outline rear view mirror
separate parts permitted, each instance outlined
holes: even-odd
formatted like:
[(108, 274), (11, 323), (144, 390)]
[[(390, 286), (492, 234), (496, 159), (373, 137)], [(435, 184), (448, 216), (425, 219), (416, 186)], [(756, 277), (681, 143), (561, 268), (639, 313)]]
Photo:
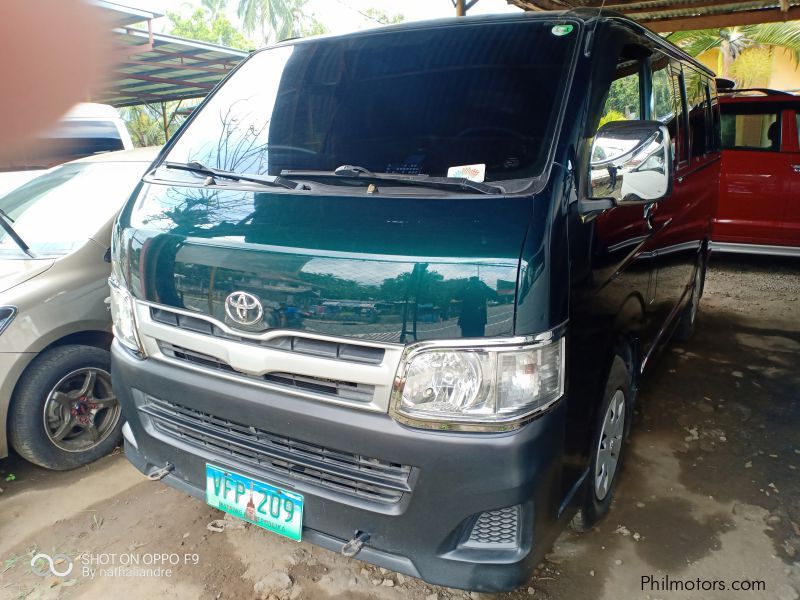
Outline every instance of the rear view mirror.
[(593, 143), (590, 163), (591, 171), (590, 200), (589, 205), (603, 201), (609, 205), (633, 203), (653, 203), (666, 197), (671, 193), (673, 176), (673, 165), (670, 138), (667, 128), (659, 121), (617, 121), (607, 123), (600, 128)]

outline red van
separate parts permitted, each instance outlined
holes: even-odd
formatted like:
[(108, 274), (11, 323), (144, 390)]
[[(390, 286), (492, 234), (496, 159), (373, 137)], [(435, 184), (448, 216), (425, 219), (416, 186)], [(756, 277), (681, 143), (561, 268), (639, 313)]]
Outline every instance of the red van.
[(800, 256), (800, 147), (798, 139), (798, 122), (800, 118), (800, 98), (792, 93), (763, 89), (731, 90), (720, 96), (722, 119), (722, 166), (719, 203), (712, 234), (712, 248), (717, 251), (794, 256)]

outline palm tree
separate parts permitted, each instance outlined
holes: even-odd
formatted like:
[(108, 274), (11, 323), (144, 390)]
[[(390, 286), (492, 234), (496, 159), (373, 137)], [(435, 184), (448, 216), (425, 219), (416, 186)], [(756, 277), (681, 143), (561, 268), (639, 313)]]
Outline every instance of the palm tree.
[(237, 13), (242, 23), (243, 29), (250, 35), (254, 34), (259, 29), (264, 42), (278, 41), (298, 35), (298, 25), (302, 17), (304, 6), (308, 0), (240, 0)]
[(226, 7), (228, 3), (228, 0), (202, 0), (201, 5), (209, 11), (210, 15), (210, 21), (213, 22), (218, 14), (224, 13)]
[(710, 50), (717, 49), (720, 53), (717, 71), (720, 76), (728, 78), (743, 79), (742, 73), (738, 75), (732, 71), (734, 61), (748, 50), (765, 49), (771, 53), (775, 48), (788, 50), (796, 64), (800, 66), (800, 22), (796, 21), (738, 26), (729, 28), (674, 32), (668, 35), (667, 39), (674, 43), (692, 56), (696, 56)]

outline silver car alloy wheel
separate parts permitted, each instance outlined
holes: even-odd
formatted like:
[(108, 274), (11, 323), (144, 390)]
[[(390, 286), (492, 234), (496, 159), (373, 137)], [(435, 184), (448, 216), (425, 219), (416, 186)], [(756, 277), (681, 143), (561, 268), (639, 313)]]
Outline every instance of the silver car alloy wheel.
[(111, 377), (107, 371), (93, 367), (86, 367), (71, 372), (61, 379), (48, 394), (43, 413), (45, 431), (49, 439), (57, 448), (69, 452), (85, 452), (97, 446), (114, 430), (120, 418), (121, 408), (111, 386)]
[(601, 501), (606, 497), (609, 492), (619, 463), (620, 453), (622, 449), (625, 423), (625, 393), (619, 389), (614, 392), (604, 417), (598, 445), (595, 471), (594, 476), (594, 488), (597, 499)]

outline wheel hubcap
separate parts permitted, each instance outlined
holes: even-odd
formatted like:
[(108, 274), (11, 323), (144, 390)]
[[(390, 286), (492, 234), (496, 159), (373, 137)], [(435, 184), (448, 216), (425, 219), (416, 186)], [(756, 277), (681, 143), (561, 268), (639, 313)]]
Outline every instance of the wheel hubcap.
[(112, 391), (110, 374), (102, 369), (94, 368), (82, 368), (68, 374), (57, 383), (48, 395), (45, 403), (43, 416), (45, 431), (50, 441), (58, 448), (70, 452), (82, 452), (92, 449), (108, 437), (119, 421), (121, 412), (118, 401)]
[(624, 436), (625, 412), (625, 396), (622, 390), (616, 390), (612, 398), (604, 418), (597, 450), (597, 458), (594, 476), (595, 486), (595, 494), (598, 500), (603, 500), (609, 492), (617, 469)]

